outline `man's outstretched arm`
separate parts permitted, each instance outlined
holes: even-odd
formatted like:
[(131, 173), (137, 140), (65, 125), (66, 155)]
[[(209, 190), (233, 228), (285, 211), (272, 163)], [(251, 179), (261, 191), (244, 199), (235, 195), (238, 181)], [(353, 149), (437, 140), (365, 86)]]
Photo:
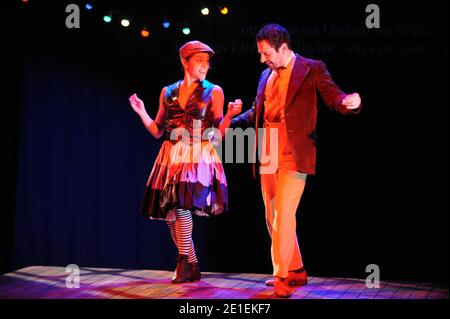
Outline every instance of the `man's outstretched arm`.
[(327, 69), (326, 64), (319, 60), (316, 72), (317, 72), (317, 88), (325, 103), (329, 108), (340, 113), (345, 114), (356, 114), (360, 112), (361, 108), (361, 99), (358, 93), (348, 94), (345, 93), (336, 85)]

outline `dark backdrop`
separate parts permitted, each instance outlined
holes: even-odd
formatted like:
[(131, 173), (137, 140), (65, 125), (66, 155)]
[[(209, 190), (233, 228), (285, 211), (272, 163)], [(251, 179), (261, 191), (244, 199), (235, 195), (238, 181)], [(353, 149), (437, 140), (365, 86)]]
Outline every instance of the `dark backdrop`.
[[(144, 186), (161, 142), (150, 137), (126, 99), (135, 92), (144, 100), (151, 116), (156, 115), (158, 95), (162, 87), (183, 77), (176, 49), (185, 42), (196, 38), (209, 44), (217, 51), (208, 78), (224, 88), (226, 103), (240, 97), (248, 109), (254, 99), (258, 77), (263, 68), (259, 61), (254, 40), (257, 30), (267, 22), (277, 22), (290, 28), (295, 52), (311, 58), (323, 60), (337, 83), (348, 93), (359, 92), (365, 102), (363, 111), (358, 117), (346, 117), (330, 112), (323, 104), (319, 104), (317, 175), (310, 176), (298, 213), (298, 231), (305, 262), (310, 274), (364, 278), (366, 265), (375, 263), (380, 267), (382, 279), (418, 280), (448, 282), (448, 45), (447, 40), (448, 2), (430, 1), (414, 4), (407, 1), (377, 1), (381, 9), (381, 30), (365, 29), (365, 1), (328, 2), (322, 1), (288, 5), (230, 3), (230, 14), (225, 17), (214, 13), (207, 17), (199, 15), (200, 2), (193, 1), (182, 5), (166, 1), (152, 1), (94, 2), (93, 12), (81, 11), (81, 29), (65, 28), (65, 5), (79, 1), (31, 2), (27, 6), (16, 0), (1, 10), (8, 16), (1, 21), (2, 47), (0, 54), (2, 102), (2, 182), (6, 187), (2, 193), (0, 256), (2, 273), (30, 265), (65, 265), (73, 263), (83, 266), (163, 269), (174, 269), (175, 252), (165, 223), (147, 220), (137, 213)], [(230, 212), (214, 219), (195, 218), (194, 237), (202, 269), (209, 271), (271, 273), (270, 242), (266, 231), (259, 183), (251, 179), (249, 164), (225, 164), (229, 187)], [(124, 29), (114, 20), (109, 26), (102, 22), (100, 9), (129, 14), (133, 23), (150, 22), (150, 39), (140, 38), (137, 28)], [(166, 31), (159, 25), (164, 13), (172, 19), (172, 27)], [(180, 31), (181, 23), (188, 19), (193, 33), (185, 37)]]

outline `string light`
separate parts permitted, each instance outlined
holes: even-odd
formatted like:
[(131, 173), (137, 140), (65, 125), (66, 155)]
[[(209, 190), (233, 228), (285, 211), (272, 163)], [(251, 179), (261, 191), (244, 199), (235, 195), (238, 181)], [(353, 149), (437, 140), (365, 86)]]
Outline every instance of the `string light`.
[(183, 27), (182, 32), (184, 35), (188, 35), (192, 32), (191, 31), (189, 27), (188, 22), (185, 22)]
[(103, 18), (103, 21), (107, 23), (110, 23), (112, 20), (112, 16), (111, 14), (107, 14), (109, 15), (105, 15)]
[(201, 10), (202, 15), (206, 15), (205, 16), (209, 14), (210, 13), (209, 8), (205, 7)]
[(128, 27), (130, 24), (130, 20), (129, 20), (125, 18), (121, 20), (121, 25), (124, 27)]
[(189, 27), (183, 27), (182, 32), (184, 33), (182, 34), (189, 35), (191, 31)]
[(165, 17), (162, 24), (165, 29), (168, 29), (170, 27), (170, 23), (168, 19), (166, 18)]
[[(112, 22), (114, 12), (114, 19), (122, 14), (120, 12), (110, 11), (101, 17), (103, 21), (108, 24)], [(145, 23), (144, 26), (140, 30), (140, 35), (145, 38), (147, 38), (151, 35), (148, 27)], [(172, 25), (167, 16), (168, 15), (163, 15), (162, 26), (165, 29), (169, 29)], [(133, 20), (125, 17), (120, 20), (120, 25), (126, 28), (130, 26)], [(185, 35), (191, 34), (191, 28), (186, 21), (182, 26), (181, 32)], [(94, 2), (92, 1), (83, 1), (85, 10), (94, 11)], [(200, 11), (203, 16), (211, 15), (211, 11), (212, 12), (208, 6), (205, 5), (201, 7)], [(221, 14), (226, 16), (229, 12), (229, 7), (222, 5), (218, 7)], [(22, 3), (27, 4), (31, 2), (30, 0), (21, 0)], [(174, 24), (178, 25), (177, 20)], [(134, 24), (137, 21), (133, 21)]]
[(228, 7), (224, 6), (219, 8), (220, 9), (220, 13), (223, 15), (227, 15), (229, 12), (229, 11)]
[(149, 37), (150, 33), (146, 27), (144, 27), (141, 31), (141, 36), (145, 38)]

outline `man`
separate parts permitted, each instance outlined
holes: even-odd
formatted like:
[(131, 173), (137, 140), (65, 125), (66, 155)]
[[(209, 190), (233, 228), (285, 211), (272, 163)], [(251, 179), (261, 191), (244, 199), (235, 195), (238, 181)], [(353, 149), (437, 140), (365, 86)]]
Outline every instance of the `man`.
[[(341, 91), (333, 81), (324, 63), (302, 57), (291, 50), (291, 42), (289, 34), (285, 28), (276, 24), (270, 24), (263, 27), (257, 35), (256, 40), (261, 63), (265, 63), (268, 68), (261, 73), (256, 99), (253, 107), (233, 120), (232, 127), (255, 127), (258, 142), (258, 128), (265, 128), (262, 140), (262, 149), (269, 150), (271, 159), (275, 158), (275, 169), (270, 169), (274, 163), (270, 163), (270, 167), (261, 162), (259, 169), (268, 230), (272, 240), (271, 251), (274, 279), (266, 281), (266, 285), (274, 285), (274, 294), (279, 297), (291, 297), (290, 285), (303, 285), (308, 283), (296, 235), (296, 211), (305, 187), (307, 175), (315, 173), (316, 149), (317, 91), (329, 108), (343, 114), (358, 114), (362, 106), (360, 96), (356, 93), (348, 95)], [(274, 146), (269, 140), (278, 142), (276, 149), (269, 149)], [(268, 134), (275, 129), (279, 136)], [(256, 178), (256, 163), (253, 171)]]

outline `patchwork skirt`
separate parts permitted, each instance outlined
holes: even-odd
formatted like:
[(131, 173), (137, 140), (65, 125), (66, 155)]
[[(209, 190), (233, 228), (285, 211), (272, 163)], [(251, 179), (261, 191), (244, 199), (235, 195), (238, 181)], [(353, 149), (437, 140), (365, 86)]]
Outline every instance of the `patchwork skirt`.
[(175, 210), (189, 210), (194, 214), (201, 216), (208, 216), (217, 215), (227, 210), (228, 201), (227, 182), (221, 161), (215, 149), (209, 141), (204, 141), (192, 144), (181, 141), (176, 142), (165, 140), (161, 147), (147, 182), (141, 205), (141, 213), (152, 219), (166, 220), (170, 221), (175, 220)]

